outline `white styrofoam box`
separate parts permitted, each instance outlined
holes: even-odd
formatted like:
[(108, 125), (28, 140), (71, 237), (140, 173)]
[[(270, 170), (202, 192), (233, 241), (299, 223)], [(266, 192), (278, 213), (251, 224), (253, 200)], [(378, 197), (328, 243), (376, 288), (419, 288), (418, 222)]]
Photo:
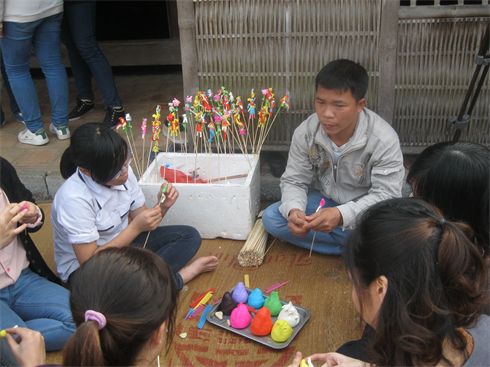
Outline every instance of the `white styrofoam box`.
[[(207, 182), (208, 178), (213, 182), (204, 184), (190, 183), (178, 183), (174, 185), (179, 192), (179, 198), (166, 214), (160, 225), (189, 225), (195, 227), (200, 233), (202, 238), (212, 239), (218, 237), (240, 240), (246, 240), (253, 227), (260, 203), (260, 180), (258, 155), (228, 154), (198, 154), (172, 153), (160, 153), (140, 179), (139, 184), (145, 196), (147, 208), (153, 207), (157, 202), (157, 195), (163, 180), (160, 174), (160, 169), (162, 165), (172, 169), (176, 169), (192, 175), (193, 171), (197, 172), (200, 178)], [(235, 178), (228, 177), (247, 174), (247, 177)], [(159, 162), (155, 172), (155, 161)], [(227, 177), (219, 181), (212, 180)]]

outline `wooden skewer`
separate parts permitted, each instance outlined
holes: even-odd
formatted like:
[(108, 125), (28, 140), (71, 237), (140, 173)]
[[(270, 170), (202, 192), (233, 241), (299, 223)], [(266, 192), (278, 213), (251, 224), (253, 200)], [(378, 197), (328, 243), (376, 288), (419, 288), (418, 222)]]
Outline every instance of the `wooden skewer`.
[(144, 244), (143, 248), (145, 248), (150, 234), (152, 232), (150, 231), (149, 231)]
[(247, 177), (248, 175), (248, 173), (244, 173), (246, 174), (241, 174), (232, 176), (222, 177), (214, 179), (210, 179), (211, 182), (216, 181), (226, 180), (231, 179)]
[(311, 246), (310, 250), (309, 257), (311, 257), (312, 251), (312, 250), (314, 243), (316, 234), (316, 230), (314, 233), (314, 235)]
[[(322, 198), (320, 202), (320, 204), (318, 208), (316, 210), (316, 214), (325, 204), (325, 199)], [(316, 235), (316, 231), (315, 230), (310, 250), (309, 257), (311, 257), (312, 250), (314, 243)]]

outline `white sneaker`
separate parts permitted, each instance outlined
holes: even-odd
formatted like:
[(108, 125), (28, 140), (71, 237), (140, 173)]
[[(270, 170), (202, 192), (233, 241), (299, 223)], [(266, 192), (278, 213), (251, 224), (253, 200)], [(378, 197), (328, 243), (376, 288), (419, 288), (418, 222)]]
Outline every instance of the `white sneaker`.
[(46, 134), (45, 130), (43, 128), (34, 133), (30, 131), (30, 130), (26, 128), (27, 129), (23, 131), (18, 134), (18, 139), (21, 143), (39, 146), (42, 145), (49, 143), (49, 139)]
[(55, 125), (51, 123), (49, 127), (49, 131), (54, 134), (56, 134), (59, 140), (65, 140), (70, 138), (71, 136), (70, 129), (69, 131), (68, 125), (56, 126)]

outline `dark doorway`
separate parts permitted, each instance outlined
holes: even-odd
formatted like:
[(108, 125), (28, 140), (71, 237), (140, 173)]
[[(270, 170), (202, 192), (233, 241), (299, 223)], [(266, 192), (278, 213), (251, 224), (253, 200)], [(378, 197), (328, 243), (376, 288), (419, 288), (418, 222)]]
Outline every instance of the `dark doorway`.
[(96, 5), (97, 9), (96, 29), (98, 41), (134, 40), (153, 39), (162, 39), (170, 37), (167, 5), (167, 1), (97, 1)]

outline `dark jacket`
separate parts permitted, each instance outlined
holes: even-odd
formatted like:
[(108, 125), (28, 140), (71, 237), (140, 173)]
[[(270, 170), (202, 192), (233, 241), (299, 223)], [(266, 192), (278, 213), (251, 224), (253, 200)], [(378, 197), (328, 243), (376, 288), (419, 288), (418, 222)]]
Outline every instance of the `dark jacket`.
[[(1, 187), (11, 203), (17, 203), (26, 200), (35, 203), (32, 194), (21, 182), (14, 167), (6, 160), (0, 156), (0, 175)], [(29, 233), (38, 231), (42, 226), (42, 225), (35, 228), (28, 228), (19, 234), (21, 240), (24, 246), (29, 264), (30, 269), (34, 272), (57, 284), (61, 284), (60, 280), (51, 270), (47, 265), (29, 235)], [(42, 223), (45, 220), (44, 213), (40, 208), (42, 215)]]

